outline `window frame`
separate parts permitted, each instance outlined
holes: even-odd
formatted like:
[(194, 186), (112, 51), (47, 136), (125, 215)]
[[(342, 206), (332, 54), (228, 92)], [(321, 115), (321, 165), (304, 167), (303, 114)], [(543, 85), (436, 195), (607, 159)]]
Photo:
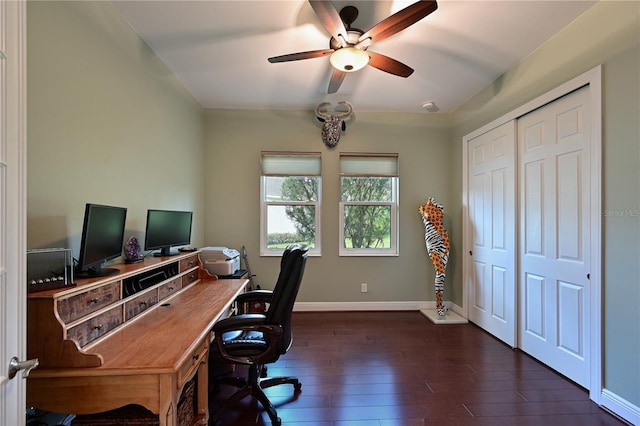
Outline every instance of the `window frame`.
[[(339, 196), (339, 217), (338, 222), (339, 242), (339, 256), (343, 257), (356, 256), (370, 257), (381, 256), (391, 257), (399, 255), (399, 155), (392, 153), (340, 153)], [(378, 206), (390, 206), (390, 248), (349, 248), (345, 247), (344, 219), (345, 207), (353, 205)], [(382, 178), (391, 178), (391, 201), (343, 201), (343, 177)]]
[[(321, 152), (261, 152), (260, 193), (260, 256), (281, 256), (285, 249), (272, 249), (268, 247), (268, 207), (273, 206), (313, 206), (315, 211), (315, 247), (309, 249), (308, 256), (321, 256), (321, 218), (322, 196), (322, 180), (321, 171), (322, 163)], [(317, 201), (275, 201), (267, 199), (267, 180), (271, 177), (313, 177), (317, 179)], [(265, 164), (269, 161), (276, 159), (271, 164)], [(302, 160), (297, 163), (296, 158)]]

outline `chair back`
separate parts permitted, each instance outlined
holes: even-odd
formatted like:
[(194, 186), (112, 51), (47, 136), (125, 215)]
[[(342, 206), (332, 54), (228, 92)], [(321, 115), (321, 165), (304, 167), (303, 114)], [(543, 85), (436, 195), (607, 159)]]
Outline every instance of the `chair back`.
[(273, 291), (272, 297), (266, 315), (266, 323), (279, 325), (283, 328), (283, 332), (279, 347), (279, 353), (284, 354), (289, 348), (292, 342), (291, 321), (292, 311), (301, 283), (305, 267), (309, 248), (305, 245), (299, 244), (292, 244), (287, 247), (282, 256), (279, 276)]

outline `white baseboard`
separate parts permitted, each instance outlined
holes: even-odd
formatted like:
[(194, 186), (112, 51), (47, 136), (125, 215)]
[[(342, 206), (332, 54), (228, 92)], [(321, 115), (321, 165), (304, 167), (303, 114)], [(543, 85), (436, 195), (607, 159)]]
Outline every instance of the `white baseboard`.
[[(436, 305), (436, 301), (384, 301), (380, 302), (295, 302), (294, 309), (295, 312), (350, 311), (420, 311), (428, 309), (435, 309)], [(464, 317), (463, 311), (461, 307), (450, 302), (444, 302), (445, 306), (450, 310)]]
[(605, 388), (602, 390), (600, 398), (600, 405), (617, 416), (629, 422), (633, 425), (640, 425), (640, 407), (634, 405)]

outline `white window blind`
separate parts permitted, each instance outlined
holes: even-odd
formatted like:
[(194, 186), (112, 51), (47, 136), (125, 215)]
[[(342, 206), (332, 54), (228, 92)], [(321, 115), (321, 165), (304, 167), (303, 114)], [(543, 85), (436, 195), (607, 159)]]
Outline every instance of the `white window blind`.
[(398, 154), (369, 154), (347, 153), (340, 153), (340, 176), (385, 177), (398, 177), (399, 172), (398, 161)]
[(261, 172), (263, 176), (321, 176), (321, 154), (318, 152), (305, 153), (299, 152), (261, 152)]

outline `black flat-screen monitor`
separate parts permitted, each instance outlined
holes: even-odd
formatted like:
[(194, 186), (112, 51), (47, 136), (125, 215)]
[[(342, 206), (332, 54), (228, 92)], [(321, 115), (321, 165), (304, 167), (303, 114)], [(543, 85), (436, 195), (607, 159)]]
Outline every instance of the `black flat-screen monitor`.
[(191, 243), (192, 211), (180, 211), (149, 209), (147, 215), (145, 242), (144, 250), (161, 250), (153, 255), (158, 256), (170, 256), (178, 253), (170, 251), (172, 246), (183, 246)]
[(119, 272), (118, 268), (104, 268), (103, 263), (122, 255), (127, 208), (87, 203), (85, 210), (79, 257), (75, 272), (76, 277), (95, 277), (104, 276)]

